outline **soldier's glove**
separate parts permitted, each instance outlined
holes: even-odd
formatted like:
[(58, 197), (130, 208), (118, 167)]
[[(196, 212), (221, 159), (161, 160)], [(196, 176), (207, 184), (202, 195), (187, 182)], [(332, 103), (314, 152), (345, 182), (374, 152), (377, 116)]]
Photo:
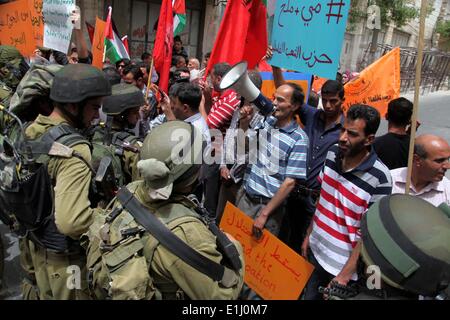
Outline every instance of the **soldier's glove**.
[(79, 6), (75, 6), (75, 8), (70, 15), (70, 19), (73, 25), (73, 29), (80, 30), (81, 28), (81, 12)]

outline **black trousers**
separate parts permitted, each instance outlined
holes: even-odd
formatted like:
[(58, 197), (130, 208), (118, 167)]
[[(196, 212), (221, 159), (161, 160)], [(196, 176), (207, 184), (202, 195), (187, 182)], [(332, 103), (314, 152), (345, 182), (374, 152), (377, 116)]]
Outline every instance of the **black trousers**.
[(319, 264), (311, 250), (309, 248), (308, 253), (308, 260), (315, 268), (305, 288), (304, 300), (323, 300), (323, 295), (317, 291), (319, 286), (326, 287), (335, 276), (329, 273)]
[(286, 243), (291, 248), (298, 253), (301, 254), (301, 246), (315, 211), (315, 200), (310, 196), (305, 196), (301, 195), (299, 196), (287, 198), (287, 211), (280, 233), (280, 239)]

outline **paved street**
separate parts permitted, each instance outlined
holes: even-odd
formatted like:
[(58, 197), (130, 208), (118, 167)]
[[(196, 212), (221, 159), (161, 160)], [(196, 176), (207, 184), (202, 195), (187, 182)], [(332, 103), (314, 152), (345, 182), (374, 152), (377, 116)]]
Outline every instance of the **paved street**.
[[(418, 130), (418, 134), (429, 133), (439, 135), (450, 141), (450, 90), (443, 92), (431, 93), (420, 97), (420, 102), (419, 119), (422, 124)], [(20, 282), (22, 277), (19, 262), (19, 255), (18, 238), (9, 232), (8, 228), (0, 223), (0, 233), (2, 237), (5, 248), (5, 257), (6, 263), (5, 268), (5, 272), (3, 280), (3, 290), (0, 291), (0, 299), (20, 299)], [(387, 123), (384, 119), (379, 131), (379, 135), (383, 134), (387, 132)], [(407, 94), (407, 98), (413, 100), (413, 95)], [(450, 171), (446, 174), (450, 179)]]

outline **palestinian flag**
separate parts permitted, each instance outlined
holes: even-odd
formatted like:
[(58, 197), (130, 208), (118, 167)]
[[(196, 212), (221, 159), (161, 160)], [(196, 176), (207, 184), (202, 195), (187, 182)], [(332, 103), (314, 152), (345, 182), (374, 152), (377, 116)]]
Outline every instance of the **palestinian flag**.
[(183, 30), (186, 24), (186, 17), (185, 0), (173, 0), (172, 3), (173, 10), (174, 16), (173, 21), (174, 25), (173, 27), (174, 32), (174, 36), (176, 36), (180, 34)]
[(109, 7), (109, 11), (105, 27), (105, 56), (109, 58), (110, 62), (114, 64), (118, 61), (124, 58), (131, 59), (124, 45), (119, 36), (112, 19), (112, 7)]

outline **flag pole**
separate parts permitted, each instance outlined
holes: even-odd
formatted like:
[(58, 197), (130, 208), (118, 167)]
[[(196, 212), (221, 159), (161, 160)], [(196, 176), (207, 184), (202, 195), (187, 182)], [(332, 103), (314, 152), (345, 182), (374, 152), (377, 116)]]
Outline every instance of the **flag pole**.
[[(103, 63), (105, 62), (106, 52), (106, 45), (104, 45), (103, 55), (102, 62)], [(110, 5), (108, 8), (108, 15), (107, 20), (108, 22), (108, 17), (112, 17), (112, 8)], [(106, 36), (105, 34), (105, 38), (106, 40)], [(111, 21), (110, 22), (111, 24)]]
[(152, 60), (151, 60), (149, 73), (148, 78), (147, 86), (145, 96), (146, 102), (148, 98), (148, 91), (149, 93), (151, 83), (152, 73), (154, 62), (153, 56), (152, 55)]
[(414, 144), (416, 132), (417, 124), (417, 118), (419, 106), (419, 101), (420, 87), (423, 55), (424, 39), (425, 23), (427, 8), (428, 0), (421, 0), (420, 18), (419, 37), (417, 63), (416, 67), (415, 84), (414, 102), (413, 111), (411, 122), (410, 142), (409, 147), (408, 165), (405, 192), (405, 194), (409, 194), (410, 190), (412, 171), (412, 166), (414, 150)]

